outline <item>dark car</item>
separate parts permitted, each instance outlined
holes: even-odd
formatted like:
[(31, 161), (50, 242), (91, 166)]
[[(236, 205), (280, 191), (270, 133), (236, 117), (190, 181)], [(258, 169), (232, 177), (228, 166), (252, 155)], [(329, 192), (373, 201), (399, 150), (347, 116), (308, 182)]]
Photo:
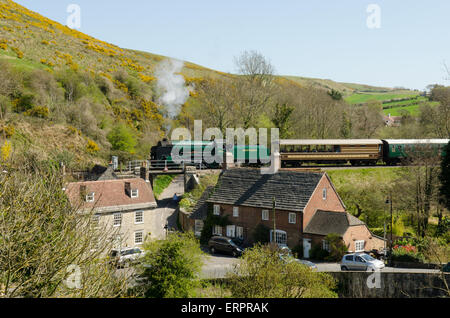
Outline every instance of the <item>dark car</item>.
[(235, 257), (241, 256), (243, 252), (243, 249), (234, 242), (231, 238), (217, 236), (213, 236), (210, 240), (209, 239), (208, 246), (212, 254), (215, 254), (216, 252), (220, 253), (229, 254)]
[(449, 262), (443, 267), (442, 272), (449, 273), (450, 273), (450, 262)]

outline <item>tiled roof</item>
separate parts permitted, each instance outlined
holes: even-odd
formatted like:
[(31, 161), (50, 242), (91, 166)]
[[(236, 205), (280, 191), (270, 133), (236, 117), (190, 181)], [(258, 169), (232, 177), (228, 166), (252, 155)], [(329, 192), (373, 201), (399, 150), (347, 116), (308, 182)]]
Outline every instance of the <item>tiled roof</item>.
[[(72, 205), (73, 206), (80, 209), (94, 209), (99, 212), (108, 212), (122, 210), (143, 209), (156, 207), (156, 201), (151, 186), (142, 179), (140, 178), (133, 178), (135, 179), (114, 180), (94, 181), (70, 183), (66, 188), (66, 193)], [(82, 186), (86, 186), (86, 194), (95, 193), (94, 202), (85, 202), (81, 197)], [(130, 182), (131, 189), (138, 189), (138, 198), (132, 198), (125, 192), (125, 183)]]
[(331, 233), (339, 234), (340, 236), (344, 235), (347, 230), (350, 226), (364, 225), (365, 223), (360, 220), (352, 215), (348, 213), (344, 212), (340, 212), (326, 211), (318, 210), (314, 215), (304, 230), (304, 233), (322, 235), (327, 235)]
[(190, 218), (196, 220), (205, 220), (207, 216), (208, 208), (207, 200), (211, 194), (214, 188), (215, 187), (208, 187), (203, 193), (202, 195), (195, 206), (192, 211), (193, 211), (189, 217)]
[(285, 171), (280, 171), (272, 175), (262, 175), (259, 169), (240, 169), (232, 169), (222, 172), (213, 195), (206, 201), (212, 203), (236, 205), (271, 209), (273, 206), (273, 199), (275, 196), (276, 204), (276, 208), (280, 210), (297, 211), (302, 212), (324, 174), (320, 173)]

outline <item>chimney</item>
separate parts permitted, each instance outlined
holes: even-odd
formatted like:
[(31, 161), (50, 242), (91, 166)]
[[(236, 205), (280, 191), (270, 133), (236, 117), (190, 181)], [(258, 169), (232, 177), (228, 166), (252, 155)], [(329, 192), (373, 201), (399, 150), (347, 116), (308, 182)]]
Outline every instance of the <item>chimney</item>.
[(147, 167), (145, 165), (140, 168), (140, 178), (146, 181), (147, 182), (149, 182), (149, 175), (147, 171)]
[(131, 197), (131, 183), (129, 182), (125, 182), (125, 191), (127, 195)]

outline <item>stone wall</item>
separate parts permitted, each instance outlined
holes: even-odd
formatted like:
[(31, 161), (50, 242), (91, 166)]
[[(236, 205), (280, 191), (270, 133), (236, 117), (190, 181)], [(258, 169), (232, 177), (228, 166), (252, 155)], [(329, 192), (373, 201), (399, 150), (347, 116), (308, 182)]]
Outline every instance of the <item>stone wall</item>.
[[(333, 272), (329, 273), (338, 280), (339, 290), (339, 297), (346, 298), (410, 298), (449, 297), (448, 293), (440, 289), (445, 289), (444, 276), (450, 287), (450, 274), (434, 273), (389, 273), (383, 272), (379, 273), (365, 272)], [(379, 283), (377, 287), (377, 273), (379, 279)]]

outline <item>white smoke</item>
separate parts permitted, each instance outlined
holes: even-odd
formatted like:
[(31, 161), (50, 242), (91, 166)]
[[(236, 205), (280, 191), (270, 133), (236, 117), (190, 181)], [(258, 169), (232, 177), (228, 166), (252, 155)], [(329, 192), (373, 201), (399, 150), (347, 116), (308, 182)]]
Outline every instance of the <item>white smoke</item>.
[(158, 102), (162, 105), (166, 106), (168, 111), (169, 116), (173, 119), (180, 113), (181, 107), (187, 100), (189, 98), (189, 94), (192, 88), (186, 86), (185, 79), (180, 73), (184, 65), (184, 62), (172, 59), (162, 61), (157, 67), (155, 71), (155, 75), (157, 79), (157, 88), (160, 95)]

